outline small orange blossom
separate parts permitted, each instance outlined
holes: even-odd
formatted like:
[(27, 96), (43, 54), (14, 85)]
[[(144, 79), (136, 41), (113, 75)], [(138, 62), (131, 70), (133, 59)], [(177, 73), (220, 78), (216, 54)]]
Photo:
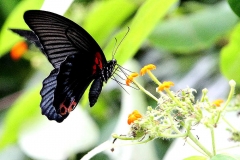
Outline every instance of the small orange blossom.
[(136, 120), (142, 117), (142, 115), (140, 114), (138, 110), (134, 110), (130, 115), (129, 113), (128, 119), (128, 123), (129, 125), (135, 121)]
[(142, 77), (147, 71), (156, 69), (156, 66), (152, 64), (149, 64), (145, 66), (141, 69), (140, 74)]
[(13, 47), (10, 52), (10, 57), (14, 60), (19, 60), (23, 54), (27, 51), (28, 47), (26, 43), (27, 42), (22, 41), (17, 43), (13, 46)]
[(160, 86), (159, 84), (158, 91), (162, 91), (166, 89), (168, 89), (172, 86), (174, 86), (174, 83), (171, 81), (164, 81)]
[(222, 99), (218, 99), (214, 101), (213, 100), (212, 104), (217, 107), (219, 107), (224, 101)]
[(130, 83), (132, 83), (133, 79), (138, 76), (138, 73), (135, 72), (133, 73), (127, 77), (126, 81), (126, 85), (129, 86), (130, 86)]

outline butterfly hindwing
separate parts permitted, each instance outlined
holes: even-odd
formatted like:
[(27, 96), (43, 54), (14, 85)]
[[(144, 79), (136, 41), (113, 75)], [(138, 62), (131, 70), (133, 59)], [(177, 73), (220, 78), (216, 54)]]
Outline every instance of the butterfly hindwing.
[(40, 105), (42, 112), (43, 115), (46, 115), (49, 120), (55, 120), (58, 122), (62, 122), (67, 116), (64, 117), (56, 113), (55, 107), (53, 106), (54, 98), (54, 94), (57, 84), (57, 77), (59, 70), (60, 69), (54, 69), (50, 74), (43, 82), (43, 86), (40, 92), (40, 94), (42, 97), (42, 99)]
[(70, 113), (75, 107), (78, 103), (83, 94), (88, 86), (96, 76), (93, 74), (92, 65), (93, 62), (89, 59), (79, 63), (82, 60), (80, 55), (70, 55), (72, 56), (68, 56), (66, 60), (61, 64), (59, 73), (57, 77), (57, 85), (54, 94), (54, 102), (53, 104), (58, 114), (64, 115)]
[[(40, 93), (42, 97), (41, 105), (42, 113), (47, 116), (51, 120), (55, 120), (58, 122), (62, 122), (76, 106), (89, 84), (94, 80), (89, 93), (90, 106), (93, 106), (96, 102), (99, 95), (101, 91), (103, 83), (99, 78), (94, 81), (95, 76), (93, 73), (94, 70), (92, 68), (93, 62), (85, 60), (84, 62), (80, 63), (81, 57), (80, 55), (72, 55), (67, 57), (67, 59), (61, 64), (59, 68), (54, 69), (50, 74), (43, 82), (43, 87)], [(78, 71), (81, 70), (81, 72)], [(81, 76), (84, 75), (84, 77)]]

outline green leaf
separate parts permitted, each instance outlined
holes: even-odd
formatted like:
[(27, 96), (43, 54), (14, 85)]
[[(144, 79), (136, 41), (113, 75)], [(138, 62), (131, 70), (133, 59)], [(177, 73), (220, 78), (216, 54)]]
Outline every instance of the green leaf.
[(38, 87), (33, 88), (24, 92), (20, 98), (12, 105), (6, 116), (4, 124), (3, 132), (0, 137), (0, 149), (4, 148), (5, 146), (14, 142), (17, 140), (19, 130), (22, 124), (27, 121), (30, 117), (34, 117), (36, 115), (40, 113), (40, 107), (36, 107), (39, 106), (40, 98), (39, 91), (41, 87), (38, 84)]
[[(100, 45), (101, 46), (103, 46), (107, 39), (106, 37), (109, 37), (111, 33), (123, 23), (126, 19), (130, 17), (137, 8), (137, 3), (136, 5), (133, 1), (125, 0), (115, 0), (113, 1), (102, 1), (96, 5), (94, 9), (86, 16), (84, 21), (83, 26), (94, 38)], [(124, 9), (122, 8), (124, 5)]]
[(230, 6), (235, 13), (236, 14), (240, 17), (240, 1), (238, 0), (228, 0), (228, 2)]
[(219, 154), (215, 156), (210, 159), (211, 160), (239, 160), (239, 157), (236, 157), (228, 155)]
[(184, 160), (207, 160), (209, 158), (202, 156), (190, 156), (192, 157), (184, 158)]
[[(139, 8), (136, 14), (132, 20), (130, 26), (129, 24), (130, 30), (130, 31), (124, 40), (121, 45), (120, 45), (115, 58), (117, 59), (119, 64), (121, 64), (133, 56), (140, 47), (144, 41), (149, 35), (155, 27), (158, 22), (166, 15), (170, 8), (178, 2), (177, 0), (148, 0)], [(122, 29), (122, 30), (116, 37), (119, 39), (121, 39), (127, 31), (127, 27), (126, 27)], [(112, 50), (113, 46), (114, 45), (110, 44), (105, 48), (107, 49), (104, 49), (105, 53), (111, 53), (113, 49)]]
[(188, 53), (195, 52), (211, 47), (219, 38), (221, 36), (225, 34), (232, 29), (238, 19), (232, 12), (228, 7), (227, 3), (223, 2), (218, 4), (207, 7), (206, 8), (194, 13), (176, 17), (165, 21), (159, 24), (158, 26), (149, 38), (150, 42), (156, 47), (161, 48), (168, 50), (172, 52), (183, 53)]
[(220, 68), (223, 75), (229, 79), (234, 79), (237, 83), (238, 85), (240, 82), (240, 75), (238, 74), (236, 74), (240, 72), (240, 44), (240, 22), (235, 28), (231, 35), (229, 42), (221, 51), (220, 60)]
[(17, 28), (26, 29), (28, 28), (24, 21), (23, 16), (23, 15), (26, 10), (33, 9), (39, 9), (42, 5), (44, 0), (23, 0), (25, 1), (20, 1), (18, 5), (16, 7), (11, 13), (3, 25), (0, 32), (0, 57), (11, 49), (12, 46), (21, 39), (21, 38), (7, 29), (11, 28)]

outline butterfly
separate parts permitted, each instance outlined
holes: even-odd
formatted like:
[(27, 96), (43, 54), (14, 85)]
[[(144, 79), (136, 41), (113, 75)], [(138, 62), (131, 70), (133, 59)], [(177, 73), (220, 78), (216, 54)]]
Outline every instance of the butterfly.
[(91, 86), (89, 92), (89, 103), (91, 107), (96, 103), (103, 86), (103, 82), (107, 83), (108, 80), (113, 74), (118, 61), (114, 59), (107, 61), (101, 48), (88, 32), (74, 22), (62, 16), (51, 12), (39, 10), (29, 10), (24, 13), (24, 20), (31, 30), (13, 29), (9, 29), (12, 31), (25, 38), (36, 45), (45, 55), (54, 68), (49, 75), (43, 82), (43, 86), (40, 92), (42, 99), (40, 105), (43, 114), (50, 120), (54, 120), (58, 122), (61, 122), (68, 117), (69, 113), (74, 110), (85, 91), (91, 82)]

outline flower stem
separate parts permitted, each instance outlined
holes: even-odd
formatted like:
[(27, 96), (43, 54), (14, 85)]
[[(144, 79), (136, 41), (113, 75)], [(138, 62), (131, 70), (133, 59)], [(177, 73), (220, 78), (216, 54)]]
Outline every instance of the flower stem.
[(162, 84), (152, 73), (149, 69), (147, 72), (150, 77), (158, 86)]
[(195, 143), (193, 143), (188, 140), (185, 141), (194, 149), (203, 155), (207, 157), (206, 153), (201, 150), (199, 149), (201, 148), (196, 147), (198, 146), (193, 144)]
[(202, 91), (202, 98), (201, 96), (200, 102), (204, 102), (205, 99), (208, 92), (208, 91), (205, 87)]
[(226, 108), (230, 102), (233, 96), (234, 95), (236, 82), (232, 80), (230, 80), (229, 82), (231, 89), (230, 87), (230, 91), (228, 97), (228, 98), (221, 111), (218, 113), (217, 118), (215, 122), (215, 124), (217, 124), (220, 118), (222, 112), (225, 111)]
[(227, 121), (227, 118), (226, 120), (224, 116), (221, 116), (222, 120), (234, 131), (232, 132), (237, 132), (237, 129), (231, 124)]
[(185, 108), (180, 101), (176, 98), (175, 97), (171, 92), (169, 89), (165, 89), (165, 90), (167, 93), (172, 99), (172, 100), (176, 102), (179, 106), (180, 107), (185, 110)]
[(215, 138), (214, 131), (213, 127), (210, 127), (211, 134), (212, 142), (213, 155), (215, 156), (216, 155), (216, 151)]
[(139, 83), (134, 80), (133, 79), (134, 84), (141, 90), (146, 94), (152, 98), (156, 101), (158, 102), (158, 99), (148, 91), (143, 88)]
[(200, 148), (210, 157), (212, 157), (212, 155), (200, 142), (195, 138), (191, 132), (189, 132), (188, 135), (189, 138)]

